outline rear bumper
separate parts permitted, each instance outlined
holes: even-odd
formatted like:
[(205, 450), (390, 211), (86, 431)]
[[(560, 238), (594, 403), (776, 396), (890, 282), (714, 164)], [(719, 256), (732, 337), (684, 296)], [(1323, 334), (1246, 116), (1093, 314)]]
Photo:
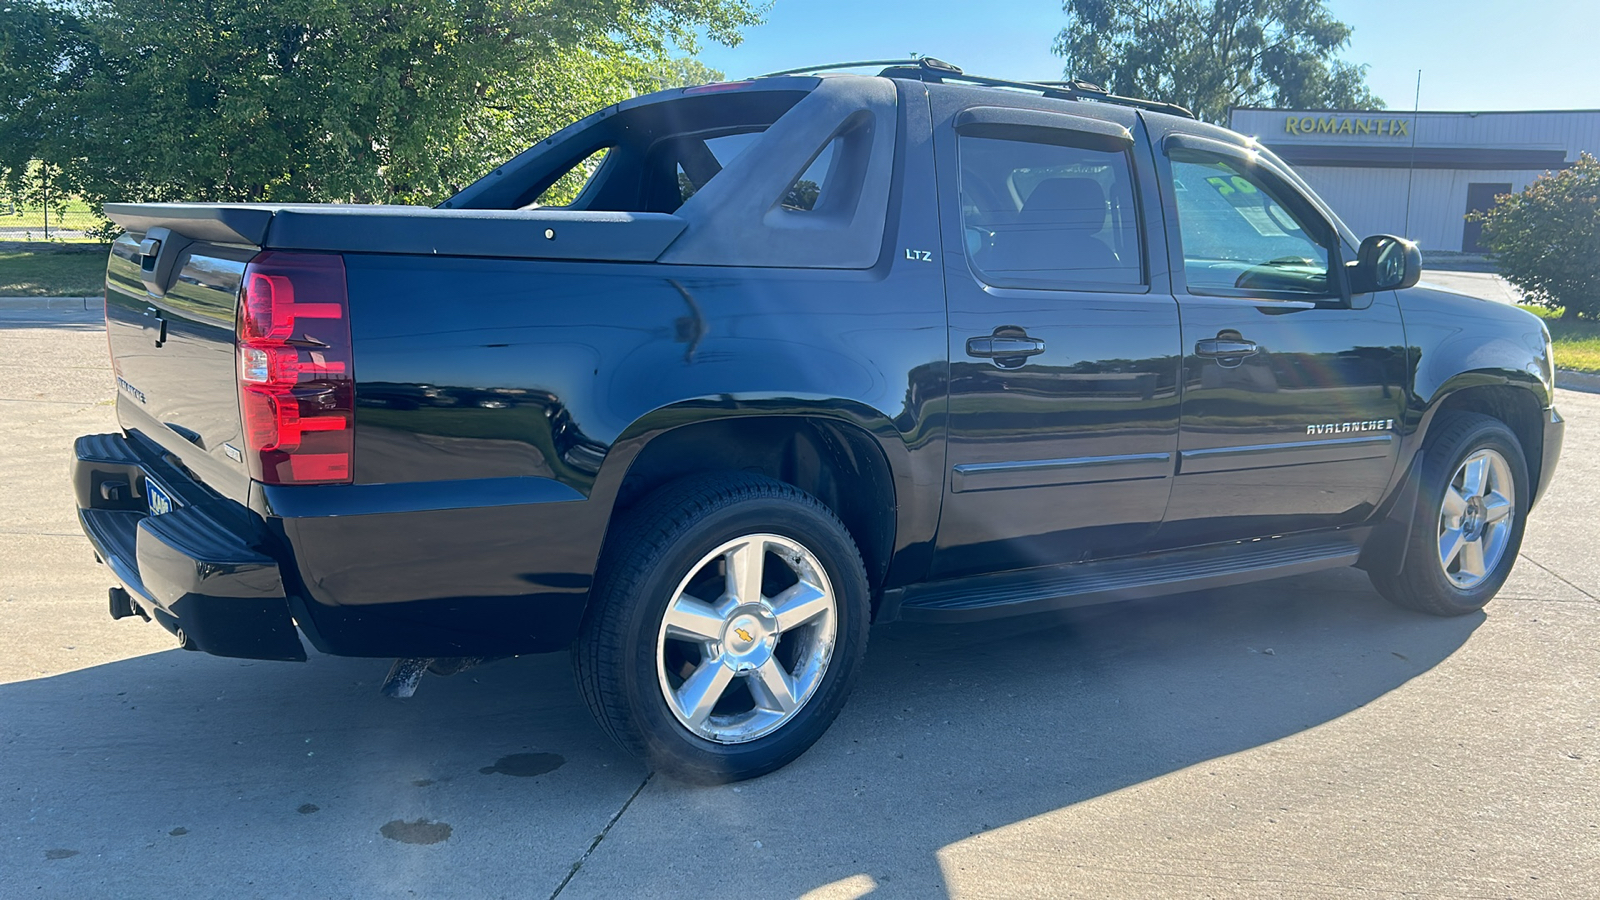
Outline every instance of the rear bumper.
[[(81, 436), (75, 444), (72, 478), (82, 528), (102, 559), (130, 593), (141, 611), (177, 636), (185, 647), (227, 657), (305, 661), (306, 657), (287, 600), (277, 561), (259, 550), (259, 530), (243, 507), (214, 496), (174, 467), (142, 456), (131, 441), (119, 434)], [(174, 509), (157, 516), (147, 514), (147, 483), (152, 477), (173, 497)]]

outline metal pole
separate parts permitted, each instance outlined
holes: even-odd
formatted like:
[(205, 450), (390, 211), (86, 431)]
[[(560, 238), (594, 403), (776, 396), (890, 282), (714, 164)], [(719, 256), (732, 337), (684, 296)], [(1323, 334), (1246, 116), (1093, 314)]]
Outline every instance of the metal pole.
[(42, 164), (43, 188), (43, 204), (44, 240), (49, 241), (48, 203), (49, 201), (48, 193), (49, 181), (48, 164)]
[(1412, 195), (1412, 186), (1414, 179), (1416, 139), (1418, 128), (1418, 116), (1420, 108), (1420, 87), (1423, 70), (1419, 69), (1417, 78), (1413, 117), (1411, 124), (1411, 133), (1410, 156), (1408, 167), (1408, 179), (1405, 215), (1405, 223), (1402, 236), (1410, 239), (1409, 223)]

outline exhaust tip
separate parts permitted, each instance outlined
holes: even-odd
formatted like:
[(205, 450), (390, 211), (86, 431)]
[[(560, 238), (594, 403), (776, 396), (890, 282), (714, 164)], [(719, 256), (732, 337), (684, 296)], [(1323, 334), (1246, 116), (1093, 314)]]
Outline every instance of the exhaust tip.
[(433, 660), (428, 658), (401, 658), (396, 660), (380, 689), (380, 693), (384, 696), (397, 699), (405, 699), (413, 696), (420, 680)]

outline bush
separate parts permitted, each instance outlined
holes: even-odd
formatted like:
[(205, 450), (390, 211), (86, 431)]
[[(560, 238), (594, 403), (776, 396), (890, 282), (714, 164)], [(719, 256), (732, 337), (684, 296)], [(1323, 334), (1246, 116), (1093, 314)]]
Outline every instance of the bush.
[(1571, 168), (1541, 176), (1520, 193), (1500, 196), (1492, 210), (1472, 216), (1484, 223), (1483, 242), (1490, 249), (1503, 275), (1522, 292), (1529, 302), (1554, 310), (1564, 310), (1564, 318), (1600, 318), (1600, 160), (1585, 152)]

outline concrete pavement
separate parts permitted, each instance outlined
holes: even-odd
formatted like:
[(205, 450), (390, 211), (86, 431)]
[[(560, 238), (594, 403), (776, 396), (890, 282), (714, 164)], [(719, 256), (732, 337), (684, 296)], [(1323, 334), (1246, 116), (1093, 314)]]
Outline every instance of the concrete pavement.
[(1420, 283), (1424, 285), (1509, 304), (1522, 303), (1522, 294), (1502, 276), (1493, 272), (1453, 271), (1426, 269), (1423, 274)]
[(104, 298), (99, 296), (91, 297), (0, 297), (0, 312), (11, 312), (49, 310), (99, 312), (103, 311)]
[(376, 693), (388, 662), (315, 657), (306, 665), (226, 660), (178, 651), (160, 628), (105, 616), (106, 574), (77, 530), (64, 472), (74, 436), (114, 428), (104, 340), (97, 313), (0, 311), (0, 498), (0, 897), (902, 897), (1600, 897), (1600, 720), (1600, 527), (1589, 512), (1600, 473), (1600, 397), (1562, 392), (1569, 441), (1553, 493), (1533, 515), (1519, 568), (1486, 613), (1445, 621), (1392, 609), (1352, 570), (1238, 589), (959, 628), (888, 626), (874, 631), (863, 678), (845, 713), (814, 749), (780, 773), (740, 785), (701, 789), (647, 776), (588, 721), (562, 655), (520, 658), (423, 684), (413, 701), (387, 701)]

